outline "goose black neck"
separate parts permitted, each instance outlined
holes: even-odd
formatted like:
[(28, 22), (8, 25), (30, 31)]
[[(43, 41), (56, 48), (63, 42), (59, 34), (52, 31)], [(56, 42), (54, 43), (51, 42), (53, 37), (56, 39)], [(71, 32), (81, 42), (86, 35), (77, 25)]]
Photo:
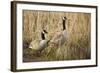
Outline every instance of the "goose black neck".
[(42, 40), (45, 40), (45, 35), (42, 31), (41, 36)]
[(65, 24), (66, 22), (66, 20), (63, 20), (63, 30), (67, 29), (66, 28)]

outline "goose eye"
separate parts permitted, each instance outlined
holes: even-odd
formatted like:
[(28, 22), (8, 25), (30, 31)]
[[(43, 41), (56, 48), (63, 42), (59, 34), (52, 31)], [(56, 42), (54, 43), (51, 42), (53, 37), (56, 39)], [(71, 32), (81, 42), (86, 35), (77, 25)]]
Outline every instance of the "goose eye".
[(44, 31), (43, 29), (44, 33), (48, 33), (45, 29)]
[(63, 16), (63, 20), (66, 20), (68, 18), (64, 17)]

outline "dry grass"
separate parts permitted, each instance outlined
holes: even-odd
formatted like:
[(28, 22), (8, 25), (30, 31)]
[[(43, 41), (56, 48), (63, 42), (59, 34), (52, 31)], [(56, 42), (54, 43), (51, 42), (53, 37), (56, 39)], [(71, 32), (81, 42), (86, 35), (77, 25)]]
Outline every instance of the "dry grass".
[[(90, 42), (91, 36), (90, 38), (91, 28), (90, 30), (91, 24), (91, 14), (87, 13), (77, 13), (65, 12), (67, 13), (63, 12), (54, 12), (34, 11), (24, 10), (23, 13), (23, 20), (24, 18), (23, 25), (23, 45), (26, 45), (27, 42), (27, 46), (25, 47), (23, 47), (23, 60), (24, 62), (35, 61), (47, 61), (64, 60), (76, 60), (85, 59), (89, 59), (91, 58), (90, 53), (91, 55), (91, 49), (90, 45), (91, 41)], [(32, 40), (39, 39), (41, 39), (40, 34), (40, 33), (42, 29), (46, 29), (49, 32), (47, 36), (45, 37), (49, 39), (52, 38), (56, 31), (61, 31), (62, 27), (62, 17), (65, 16), (68, 18), (68, 22), (66, 22), (66, 24), (67, 30), (69, 34), (69, 38), (68, 39), (63, 46), (60, 47), (60, 48), (49, 46), (43, 50), (42, 54), (41, 55), (41, 56), (34, 55), (34, 51), (30, 50), (31, 49), (26, 48)]]

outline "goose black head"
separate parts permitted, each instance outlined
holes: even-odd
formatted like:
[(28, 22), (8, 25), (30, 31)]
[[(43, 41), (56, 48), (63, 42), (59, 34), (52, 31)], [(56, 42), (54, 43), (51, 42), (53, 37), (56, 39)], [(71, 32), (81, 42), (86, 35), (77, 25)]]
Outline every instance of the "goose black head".
[(67, 19), (64, 15), (63, 20), (67, 20)]
[(43, 32), (47, 34), (48, 33), (44, 28)]
[(45, 30), (44, 29), (41, 33), (41, 36), (42, 40), (45, 40), (45, 34), (49, 33)]

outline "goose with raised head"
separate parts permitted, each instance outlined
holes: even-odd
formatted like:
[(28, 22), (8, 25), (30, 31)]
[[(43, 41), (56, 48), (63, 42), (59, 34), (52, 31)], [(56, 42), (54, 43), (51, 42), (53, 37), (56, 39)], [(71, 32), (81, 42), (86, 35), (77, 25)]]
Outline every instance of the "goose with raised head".
[(66, 29), (66, 22), (67, 18), (65, 17), (64, 17), (62, 19), (62, 24), (63, 28), (60, 32), (56, 32), (50, 42), (56, 45), (60, 46), (64, 44), (68, 37), (68, 33)]
[(41, 40), (37, 41), (39, 40), (35, 40), (30, 43), (29, 48), (33, 50), (38, 51), (40, 52), (48, 46), (49, 40), (48, 41), (45, 37), (45, 34), (49, 33), (45, 30), (44, 29), (41, 33)]

